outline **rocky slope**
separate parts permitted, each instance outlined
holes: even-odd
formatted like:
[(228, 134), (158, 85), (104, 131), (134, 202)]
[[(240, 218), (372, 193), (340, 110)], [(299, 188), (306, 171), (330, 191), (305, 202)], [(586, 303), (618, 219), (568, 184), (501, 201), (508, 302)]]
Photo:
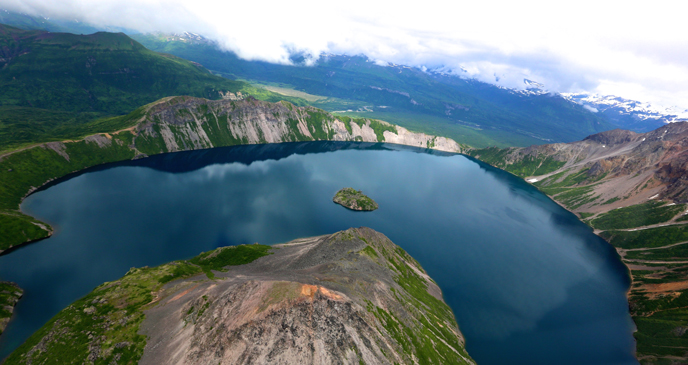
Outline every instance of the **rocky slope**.
[[(6, 364), (53, 363), (57, 359), (64, 363), (219, 364), (259, 363), (302, 363), (375, 364), (410, 363), (472, 364), (450, 308), (443, 302), (441, 291), (416, 261), (382, 234), (367, 228), (357, 228), (325, 236), (302, 239), (275, 246), (248, 245), (217, 249), (187, 261), (175, 262), (155, 268), (132, 269), (123, 279), (102, 285), (55, 317), (8, 358)], [(225, 266), (234, 258), (251, 256), (236, 266)]]
[[(559, 187), (590, 187), (590, 191), (561, 202), (576, 212), (589, 212), (596, 213), (643, 202), (649, 199), (666, 199), (680, 203), (688, 202), (688, 121), (669, 124), (647, 133), (636, 133), (619, 129), (592, 135), (579, 142), (497, 150), (493, 149), (473, 150), (469, 154), (494, 165), (520, 175), (543, 189)], [(556, 198), (565, 192), (550, 191)]]
[(322, 140), (341, 141), (386, 142), (459, 153), (464, 148), (451, 139), (411, 132), (404, 128), (373, 119), (354, 119), (347, 117), (337, 117), (314, 107), (297, 107), (288, 102), (269, 103), (236, 93), (225, 93), (222, 100), (210, 100), (185, 96), (165, 98), (140, 108), (119, 120), (117, 124), (125, 127), (121, 130), (91, 135), (82, 139), (41, 144), (0, 156), (0, 224), (0, 252), (19, 244), (49, 236), (51, 230), (46, 225), (20, 213), (18, 208), (22, 198), (47, 182), (97, 164), (144, 157), (148, 155), (186, 150), (192, 150), (234, 145)]
[(630, 311), (639, 330), (635, 333), (638, 359), (643, 363), (688, 363), (688, 357), (688, 309), (688, 195), (688, 122), (676, 122), (646, 133), (615, 130), (592, 135), (579, 142), (499, 150), (495, 148), (469, 151), (475, 157), (523, 177), (565, 207), (576, 213), (601, 236), (614, 245), (631, 272), (633, 283), (629, 293)]

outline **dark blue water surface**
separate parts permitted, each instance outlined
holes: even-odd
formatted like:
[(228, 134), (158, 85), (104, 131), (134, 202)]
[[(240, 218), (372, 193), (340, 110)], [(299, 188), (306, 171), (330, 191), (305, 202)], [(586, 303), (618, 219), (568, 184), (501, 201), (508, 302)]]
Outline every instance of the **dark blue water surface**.
[[(416, 258), (443, 289), (445, 299), (454, 311), (470, 354), (481, 364), (637, 364), (633, 357), (633, 324), (629, 316), (625, 292), (629, 285), (628, 273), (614, 250), (571, 214), (519, 178), (464, 156), (382, 144), (318, 142), (236, 147), (164, 155), (97, 168), (62, 180), (26, 198), (22, 210), (51, 224), (57, 230), (51, 238), (22, 247), (0, 257), (0, 279), (14, 281), (26, 290), (15, 317), (0, 340), (0, 358), (4, 357), (56, 313), (103, 282), (118, 279), (132, 267), (152, 266), (193, 256), (219, 246), (258, 242), (273, 244), (365, 225), (381, 232)], [(375, 212), (353, 212), (331, 202), (333, 194), (347, 185), (362, 190), (381, 205)]]

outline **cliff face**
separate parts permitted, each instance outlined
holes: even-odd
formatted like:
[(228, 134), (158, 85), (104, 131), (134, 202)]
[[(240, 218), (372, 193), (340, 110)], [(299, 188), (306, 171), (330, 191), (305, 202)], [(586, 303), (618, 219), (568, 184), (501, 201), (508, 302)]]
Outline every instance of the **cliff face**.
[(135, 146), (142, 153), (170, 152), (184, 150), (200, 149), (237, 144), (249, 144), (323, 140), (342, 141), (387, 142), (436, 149), (449, 152), (460, 152), (462, 148), (454, 141), (446, 138), (411, 132), (401, 127), (392, 125), (382, 121), (333, 116), (319, 109), (308, 107), (296, 107), (287, 102), (273, 103), (265, 102), (250, 98), (239, 100), (226, 99), (213, 101), (204, 99), (187, 97), (166, 98), (150, 107), (136, 128)]
[[(217, 364), (296, 363), (303, 364), (390, 364), (397, 363), (474, 364), (464, 348), (464, 341), (451, 310), (443, 301), (440, 289), (413, 258), (383, 235), (368, 228), (354, 228), (334, 234), (297, 240), (276, 246), (247, 245), (214, 250), (187, 261), (180, 261), (154, 268), (133, 269), (119, 280), (104, 284), (57, 315), (8, 358), (7, 363), (41, 363), (47, 359), (60, 358), (61, 363)], [(238, 266), (225, 266), (238, 256), (253, 258)]]

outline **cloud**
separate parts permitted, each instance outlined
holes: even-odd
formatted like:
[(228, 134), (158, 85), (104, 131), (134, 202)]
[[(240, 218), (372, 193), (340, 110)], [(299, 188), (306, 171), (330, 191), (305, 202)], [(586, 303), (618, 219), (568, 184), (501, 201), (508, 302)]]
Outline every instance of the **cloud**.
[(93, 24), (123, 27), (145, 32), (157, 30), (167, 32), (192, 31), (216, 40), (223, 48), (237, 53), (240, 57), (289, 64), (289, 54), (297, 52), (314, 61), (323, 53), (364, 54), (376, 61), (444, 69), (494, 83), (497, 76), (501, 86), (522, 87), (522, 78), (528, 78), (543, 83), (550, 90), (562, 92), (600, 92), (612, 89), (616, 95), (652, 102), (688, 106), (688, 35), (682, 28), (682, 1), (658, 1), (649, 6), (638, 6), (620, 1), (563, 3), (547, 1), (492, 1), (452, 2), (427, 0), (414, 6), (403, 6), (387, 2), (351, 0), (345, 3), (316, 1), (267, 1), (263, 2), (198, 0), (99, 0), (62, 0), (58, 1), (30, 0), (0, 0), (0, 7), (24, 12), (79, 20)]
[(583, 107), (588, 110), (594, 113), (597, 113), (598, 111), (599, 110), (589, 105), (585, 105), (584, 103)]

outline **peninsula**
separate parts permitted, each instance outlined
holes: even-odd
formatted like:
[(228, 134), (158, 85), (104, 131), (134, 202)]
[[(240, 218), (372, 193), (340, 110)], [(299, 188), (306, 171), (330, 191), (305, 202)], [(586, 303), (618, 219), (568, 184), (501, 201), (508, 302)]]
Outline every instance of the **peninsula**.
[(353, 228), (333, 234), (301, 239), (273, 246), (255, 244), (219, 248), (188, 260), (178, 261), (156, 267), (132, 268), (123, 278), (103, 284), (59, 313), (7, 358), (6, 364), (44, 363), (50, 359), (60, 359), (61, 363), (215, 364), (224, 363), (345, 363), (387, 364), (394, 363), (475, 364), (464, 348), (464, 340), (451, 309), (443, 300), (442, 292), (417, 261), (382, 234), (368, 228)]

